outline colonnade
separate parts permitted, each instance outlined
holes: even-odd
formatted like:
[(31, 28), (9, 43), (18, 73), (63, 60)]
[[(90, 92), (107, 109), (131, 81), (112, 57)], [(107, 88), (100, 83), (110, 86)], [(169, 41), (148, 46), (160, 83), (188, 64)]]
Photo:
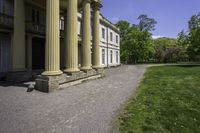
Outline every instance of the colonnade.
[[(78, 67), (78, 34), (77, 30), (78, 26), (78, 0), (67, 0), (67, 9), (65, 23), (65, 52), (66, 56), (65, 67), (64, 72), (69, 73), (79, 72), (81, 70), (86, 71), (92, 69), (96, 69), (100, 68), (100, 57), (99, 50), (100, 52), (99, 39), (99, 28), (100, 22), (99, 18), (100, 12), (99, 12), (101, 5), (98, 0), (82, 0), (82, 56), (81, 54), (82, 59), (81, 68)], [(45, 55), (45, 70), (41, 75), (48, 76), (59, 75), (63, 73), (60, 69), (60, 31), (59, 27), (60, 13), (60, 0), (46, 0), (46, 32)], [(25, 9), (24, 0), (15, 0), (14, 13), (14, 34), (13, 45), (12, 52), (13, 50), (12, 61), (12, 70), (15, 71), (21, 70), (25, 70), (26, 66), (25, 57), (25, 33), (26, 35), (25, 26), (25, 13), (24, 15)], [(91, 28), (91, 23), (93, 21), (93, 28)], [(92, 47), (92, 53), (91, 50), (91, 43), (93, 44)], [(91, 30), (93, 30), (92, 33), (93, 35), (91, 37)], [(93, 15), (91, 16), (91, 10)], [(90, 42), (92, 38), (93, 42)], [(91, 18), (94, 20), (91, 21)]]

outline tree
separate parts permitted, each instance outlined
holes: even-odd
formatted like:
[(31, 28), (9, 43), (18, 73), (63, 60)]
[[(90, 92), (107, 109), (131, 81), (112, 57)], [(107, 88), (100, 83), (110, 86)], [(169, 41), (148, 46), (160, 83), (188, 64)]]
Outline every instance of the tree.
[(177, 45), (176, 40), (177, 39), (162, 37), (164, 38), (161, 38), (154, 40), (155, 55), (155, 59), (159, 62), (177, 62), (179, 60), (180, 54), (180, 50), (181, 50), (179, 46)]
[(199, 61), (200, 59), (200, 13), (196, 14), (198, 15), (193, 15), (189, 21), (188, 23), (189, 27), (188, 42), (188, 46), (187, 51), (191, 60), (195, 61)]
[(200, 61), (200, 28), (198, 28), (191, 30), (191, 32), (189, 34), (189, 45), (187, 50), (191, 60), (196, 61)]
[(157, 21), (152, 18), (149, 18), (147, 15), (143, 14), (138, 17), (139, 22), (138, 27), (140, 31), (147, 31), (151, 32), (151, 31), (155, 30), (155, 26), (157, 23)]
[(181, 51), (180, 54), (180, 60), (183, 61), (189, 61), (188, 52), (187, 50), (189, 45), (188, 34), (182, 30), (178, 35), (177, 41), (177, 45), (179, 46)]
[[(120, 29), (121, 35), (121, 44), (120, 48), (121, 52), (121, 61), (125, 63), (134, 63), (147, 61), (151, 58), (153, 57), (154, 50), (152, 44), (152, 40), (150, 31), (154, 29), (156, 22), (155, 20), (147, 17), (147, 15), (141, 15), (139, 18), (140, 22), (139, 24), (135, 24), (129, 25), (131, 24), (126, 21), (120, 21), (115, 25)], [(141, 28), (142, 30), (139, 29)]]
[(197, 14), (192, 16), (189, 21), (188, 23), (189, 27), (189, 30), (192, 31), (194, 29), (196, 29), (200, 27), (200, 13)]
[(127, 35), (130, 28), (130, 24), (126, 21), (123, 20), (119, 21), (116, 25), (120, 30), (120, 38), (121, 36), (120, 45), (120, 57), (122, 62), (127, 63), (129, 55), (128, 46), (126, 39), (126, 35)]
[(123, 20), (119, 21), (116, 25), (120, 30), (120, 35), (122, 39), (123, 39), (127, 32), (130, 27), (130, 23), (126, 21)]

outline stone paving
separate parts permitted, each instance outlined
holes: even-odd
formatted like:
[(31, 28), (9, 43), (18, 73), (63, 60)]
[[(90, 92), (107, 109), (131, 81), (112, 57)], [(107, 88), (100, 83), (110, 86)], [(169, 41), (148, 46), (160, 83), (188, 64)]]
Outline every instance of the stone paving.
[(30, 92), (31, 93), (26, 92), (27, 88), (19, 86), (12, 86), (0, 85), (0, 133), (109, 133), (113, 127), (112, 122), (121, 106), (128, 98), (133, 92), (137, 86), (144, 73), (146, 66), (141, 65), (137, 65), (133, 66), (129, 65), (130, 66), (123, 66), (106, 70), (106, 77), (101, 79), (86, 82), (82, 84), (74, 86), (55, 92), (47, 94), (36, 91)]

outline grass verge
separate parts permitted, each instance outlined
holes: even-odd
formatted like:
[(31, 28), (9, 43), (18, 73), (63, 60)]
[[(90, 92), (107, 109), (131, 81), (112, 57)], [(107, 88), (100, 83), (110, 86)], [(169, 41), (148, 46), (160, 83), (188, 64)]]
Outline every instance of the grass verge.
[(170, 132), (177, 133), (199, 133), (200, 129), (200, 66), (187, 66), (182, 65), (180, 66), (166, 66), (154, 67), (148, 68), (144, 76), (144, 78), (137, 90), (136, 95), (131, 98), (130, 99), (121, 112), (118, 119), (119, 128), (120, 132), (125, 133), (166, 133)]

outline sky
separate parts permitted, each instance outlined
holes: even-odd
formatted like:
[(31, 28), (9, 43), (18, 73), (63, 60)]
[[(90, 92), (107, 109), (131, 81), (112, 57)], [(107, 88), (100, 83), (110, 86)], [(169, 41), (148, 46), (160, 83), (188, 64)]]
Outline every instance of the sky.
[(102, 15), (114, 23), (118, 22), (120, 20), (126, 20), (130, 23), (132, 24), (136, 24), (138, 23), (137, 19), (139, 15), (143, 14), (147, 14), (150, 17), (155, 19), (158, 23), (156, 26), (156, 30), (153, 33), (154, 38), (161, 37), (170, 37), (175, 38), (181, 30), (183, 30), (187, 31), (188, 27), (188, 22), (191, 16), (200, 12), (200, 0), (101, 0), (103, 6), (101, 10)]

